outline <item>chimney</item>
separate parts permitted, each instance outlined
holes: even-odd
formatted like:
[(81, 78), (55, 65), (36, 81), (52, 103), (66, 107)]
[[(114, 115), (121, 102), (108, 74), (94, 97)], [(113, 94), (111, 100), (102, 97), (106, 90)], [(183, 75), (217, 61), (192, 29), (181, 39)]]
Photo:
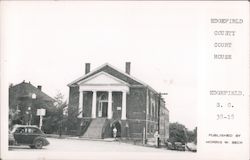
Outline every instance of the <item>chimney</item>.
[(42, 91), (42, 87), (43, 86), (39, 85), (36, 87), (41, 91)]
[(85, 74), (88, 74), (90, 71), (90, 63), (85, 63)]
[(126, 62), (126, 66), (125, 71), (127, 74), (130, 74), (130, 68), (131, 62)]

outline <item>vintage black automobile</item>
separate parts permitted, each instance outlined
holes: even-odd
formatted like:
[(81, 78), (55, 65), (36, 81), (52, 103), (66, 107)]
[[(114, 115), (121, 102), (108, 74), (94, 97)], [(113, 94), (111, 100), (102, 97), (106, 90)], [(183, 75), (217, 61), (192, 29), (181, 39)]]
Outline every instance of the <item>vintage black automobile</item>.
[(180, 142), (176, 142), (170, 143), (172, 142), (167, 142), (166, 145), (168, 149), (172, 150), (185, 151), (185, 144), (183, 144)]
[[(15, 125), (12, 130), (13, 131), (9, 132), (9, 145), (28, 145), (32, 148), (40, 149), (44, 146), (50, 145), (49, 144), (48, 140), (47, 140), (45, 135), (38, 127), (29, 125)], [(13, 138), (14, 136), (14, 140)]]

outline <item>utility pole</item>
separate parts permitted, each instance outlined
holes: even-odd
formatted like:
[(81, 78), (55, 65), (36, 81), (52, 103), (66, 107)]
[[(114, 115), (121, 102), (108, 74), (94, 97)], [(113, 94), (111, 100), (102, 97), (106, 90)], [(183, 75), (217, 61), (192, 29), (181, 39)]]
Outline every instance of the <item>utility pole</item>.
[(159, 135), (157, 141), (157, 147), (161, 146), (160, 145), (160, 113), (161, 109), (160, 111), (161, 105), (161, 96), (164, 95), (168, 95), (168, 93), (158, 93), (158, 133)]

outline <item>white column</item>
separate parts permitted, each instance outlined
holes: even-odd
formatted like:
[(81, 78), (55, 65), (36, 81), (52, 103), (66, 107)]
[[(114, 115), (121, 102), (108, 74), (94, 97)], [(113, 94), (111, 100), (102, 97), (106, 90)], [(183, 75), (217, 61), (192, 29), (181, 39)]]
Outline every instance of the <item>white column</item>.
[(126, 92), (127, 91), (123, 91), (122, 94), (122, 114), (121, 118), (122, 120), (126, 120), (127, 116), (126, 118), (126, 95), (127, 97)]
[(108, 119), (111, 119), (112, 117), (112, 91), (109, 91), (108, 94)]
[(78, 118), (82, 118), (83, 104), (83, 93), (81, 90), (79, 96), (79, 102), (78, 113), (78, 115), (79, 113)]
[(96, 118), (96, 91), (93, 91), (92, 102), (92, 118)]

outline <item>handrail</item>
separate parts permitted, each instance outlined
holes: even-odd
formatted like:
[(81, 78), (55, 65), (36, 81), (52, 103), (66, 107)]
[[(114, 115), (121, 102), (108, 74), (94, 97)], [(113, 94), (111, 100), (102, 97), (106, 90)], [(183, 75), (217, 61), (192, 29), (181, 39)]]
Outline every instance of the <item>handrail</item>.
[(102, 130), (101, 137), (104, 138), (105, 130), (109, 123), (109, 120), (107, 119), (105, 119), (105, 122), (103, 126), (102, 125)]
[(91, 119), (84, 119), (83, 121), (83, 125), (81, 131), (80, 136), (84, 135), (84, 134), (87, 130), (91, 122)]

